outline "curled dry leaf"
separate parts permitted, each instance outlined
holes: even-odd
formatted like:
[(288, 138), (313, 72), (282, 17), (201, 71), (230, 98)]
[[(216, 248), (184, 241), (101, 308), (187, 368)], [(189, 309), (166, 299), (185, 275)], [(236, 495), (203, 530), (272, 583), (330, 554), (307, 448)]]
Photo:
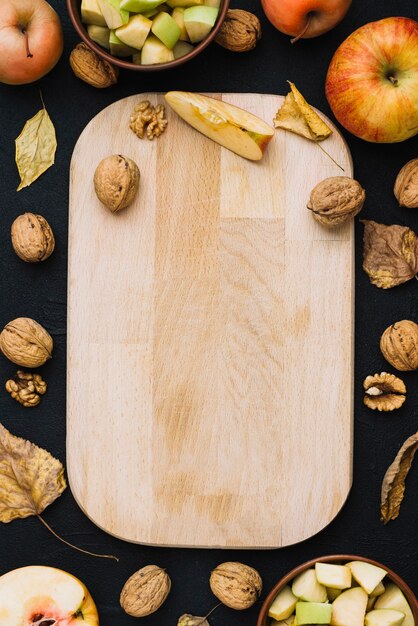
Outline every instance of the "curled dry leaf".
[(412, 464), (413, 459), (418, 447), (418, 432), (406, 440), (396, 456), (394, 461), (389, 467), (383, 479), (381, 495), (381, 519), (385, 524), (397, 518), (399, 514), (400, 506), (404, 497), (405, 489), (405, 481)]
[(273, 121), (275, 128), (280, 128), (288, 130), (301, 136), (316, 142), (322, 141), (332, 134), (332, 131), (325, 123), (311, 106), (307, 102), (293, 83), (288, 80), (291, 90), (286, 96), (282, 106), (278, 111)]
[(205, 617), (199, 617), (188, 614), (184, 614), (179, 618), (177, 626), (209, 626), (209, 623)]
[(44, 106), (34, 117), (27, 121), (21, 133), (15, 142), (16, 146), (16, 162), (21, 180), (18, 191), (30, 185), (49, 168), (54, 164), (57, 145), (55, 130), (54, 126)]
[(222, 25), (215, 39), (218, 44), (227, 49), (236, 52), (243, 52), (253, 50), (261, 37), (261, 25), (257, 16), (247, 11), (239, 9), (229, 9)]
[(398, 225), (387, 226), (370, 220), (361, 220), (365, 227), (363, 243), (363, 267), (373, 284), (380, 288), (385, 289), (394, 287), (410, 280), (418, 273), (418, 239), (416, 235), (410, 228)]
[(399, 378), (392, 374), (384, 372), (380, 374), (376, 374), (372, 376), (367, 376), (363, 385), (365, 390), (364, 403), (367, 407), (373, 410), (384, 411), (391, 411), (401, 407), (404, 403), (406, 399), (406, 388), (404, 382)]

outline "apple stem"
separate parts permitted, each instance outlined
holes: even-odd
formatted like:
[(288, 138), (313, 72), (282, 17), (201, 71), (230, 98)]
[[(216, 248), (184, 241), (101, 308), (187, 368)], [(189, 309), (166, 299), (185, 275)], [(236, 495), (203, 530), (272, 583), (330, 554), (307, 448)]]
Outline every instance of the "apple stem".
[(399, 85), (398, 84), (398, 79), (392, 76), (388, 76), (389, 81), (395, 86)]
[(304, 36), (308, 29), (309, 28), (312, 16), (311, 12), (310, 14), (309, 12), (306, 23), (304, 27), (300, 33), (289, 41), (293, 44), (300, 40)]
[(322, 151), (333, 161), (335, 165), (336, 165), (344, 172), (345, 172), (344, 168), (320, 145), (320, 143), (316, 141), (317, 142), (315, 142)]
[(37, 517), (48, 530), (59, 540), (63, 543), (77, 551), (94, 557), (112, 559), (119, 562), (119, 559), (115, 556), (111, 555), (99, 554), (88, 551), (78, 547), (72, 544), (64, 539), (56, 533), (42, 517), (42, 516), (38, 514)]
[(25, 38), (26, 50), (27, 58), (32, 58), (33, 56), (33, 55), (30, 50), (29, 45), (29, 39), (27, 30), (24, 26), (21, 30), (21, 31)]

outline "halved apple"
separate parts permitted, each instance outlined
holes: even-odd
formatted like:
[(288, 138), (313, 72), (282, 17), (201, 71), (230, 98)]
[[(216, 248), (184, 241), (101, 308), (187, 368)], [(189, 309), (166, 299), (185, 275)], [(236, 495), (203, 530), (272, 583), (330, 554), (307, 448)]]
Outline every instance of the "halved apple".
[(317, 603), (326, 602), (327, 598), (326, 588), (318, 582), (314, 569), (308, 569), (303, 572), (294, 579), (292, 586), (292, 591), (295, 596), (304, 601)]
[(351, 585), (351, 570), (346, 566), (317, 562), (315, 565), (315, 571), (318, 582), (327, 587), (337, 589), (348, 589)]
[(250, 160), (260, 160), (269, 142), (274, 137), (274, 129), (261, 119), (250, 113), (233, 105), (199, 94), (177, 91), (170, 91), (165, 96), (166, 101), (174, 111), (194, 128), (221, 145), (241, 156)]
[(288, 619), (292, 614), (294, 610), (297, 603), (297, 598), (292, 592), (289, 586), (285, 585), (275, 598), (269, 609), (269, 617), (271, 617), (278, 621)]
[(29, 626), (43, 622), (52, 626), (98, 626), (99, 622), (96, 606), (90, 594), (82, 582), (67, 572), (50, 567), (40, 566), (28, 566), (8, 572), (0, 577), (0, 626)]
[(387, 574), (386, 570), (367, 562), (361, 561), (352, 561), (347, 564), (351, 571), (353, 577), (366, 592), (368, 594), (372, 593), (377, 586)]
[(374, 606), (375, 609), (392, 609), (400, 611), (405, 614), (405, 617), (402, 626), (415, 626), (415, 620), (408, 602), (403, 593), (394, 583), (389, 583), (386, 587), (385, 593), (378, 597)]
[(390, 609), (379, 609), (377, 610), (373, 610), (366, 614), (365, 621), (365, 626), (400, 626), (403, 622), (405, 617), (404, 613), (396, 610)]
[(354, 587), (341, 593), (332, 604), (332, 614), (330, 624), (333, 626), (364, 626), (364, 620), (366, 612), (368, 597), (367, 593), (360, 587)]

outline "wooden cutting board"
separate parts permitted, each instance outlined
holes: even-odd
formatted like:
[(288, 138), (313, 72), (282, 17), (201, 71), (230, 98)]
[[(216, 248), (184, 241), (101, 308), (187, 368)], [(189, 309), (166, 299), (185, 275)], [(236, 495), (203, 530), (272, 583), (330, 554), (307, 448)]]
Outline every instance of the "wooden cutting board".
[[(352, 436), (354, 241), (352, 224), (331, 231), (318, 225), (305, 207), (312, 187), (325, 177), (342, 174), (317, 145), (288, 132), (278, 131), (260, 163), (248, 162), (205, 138), (169, 110), (167, 133), (152, 142), (138, 139), (128, 128), (131, 111), (140, 100), (163, 101), (158, 94), (140, 94), (112, 104), (92, 120), (80, 137), (72, 158), (69, 221), (68, 368), (68, 470), (72, 492), (83, 510), (101, 529), (132, 542), (172, 546), (263, 548), (285, 546), (312, 536), (330, 522), (342, 507), (351, 486)], [(132, 207), (113, 215), (97, 201), (91, 180), (100, 159), (118, 152), (134, 159), (141, 169), (140, 191)], [(283, 97), (253, 94), (217, 94), (219, 98), (253, 112), (270, 123)], [(351, 176), (352, 162), (346, 145), (336, 129), (324, 146)]]

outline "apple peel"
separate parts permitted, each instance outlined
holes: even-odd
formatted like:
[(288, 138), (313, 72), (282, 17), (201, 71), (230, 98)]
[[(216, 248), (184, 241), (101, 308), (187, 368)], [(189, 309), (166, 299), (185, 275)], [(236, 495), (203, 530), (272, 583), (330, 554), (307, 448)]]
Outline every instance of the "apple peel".
[(411, 467), (414, 456), (418, 448), (418, 432), (408, 438), (400, 449), (393, 462), (389, 467), (383, 479), (381, 494), (381, 521), (385, 524), (397, 518), (399, 514), (401, 504), (403, 500), (405, 491), (405, 481)]

